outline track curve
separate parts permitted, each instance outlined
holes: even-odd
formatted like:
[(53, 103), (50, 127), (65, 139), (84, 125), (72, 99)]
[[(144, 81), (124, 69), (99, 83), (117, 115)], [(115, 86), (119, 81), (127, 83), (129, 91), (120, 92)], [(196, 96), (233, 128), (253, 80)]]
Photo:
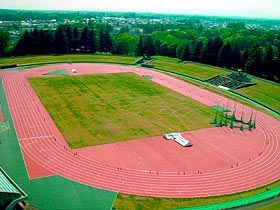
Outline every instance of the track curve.
[[(74, 64), (70, 67), (67, 63), (34, 68), (21, 72), (0, 72), (17, 135), (23, 154), (53, 174), (57, 174), (84, 184), (113, 191), (131, 194), (159, 197), (203, 197), (234, 193), (248, 190), (274, 182), (280, 178), (280, 121), (258, 111), (257, 120), (257, 128), (253, 131), (248, 133), (248, 138), (260, 139), (259, 151), (249, 160), (244, 158), (238, 164), (211, 170), (199, 171), (172, 171), (138, 170), (134, 168), (121, 167), (94, 160), (82, 155), (76, 155), (69, 147), (27, 80), (30, 77), (35, 77), (57, 69), (66, 69), (70, 75), (73, 67), (78, 70), (78, 74), (108, 73), (121, 72), (133, 72), (139, 75), (152, 74), (153, 81), (167, 87), (208, 106), (215, 105), (218, 100), (228, 100), (220, 96), (161, 73), (145, 69), (139, 69), (131, 67), (99, 64)], [(229, 129), (224, 131), (229, 133), (235, 138), (240, 137), (238, 132), (234, 133)], [(248, 115), (252, 110), (248, 107), (244, 106), (244, 113)], [(233, 110), (234, 102), (229, 100), (229, 108)], [(243, 105), (237, 104), (240, 108)]]

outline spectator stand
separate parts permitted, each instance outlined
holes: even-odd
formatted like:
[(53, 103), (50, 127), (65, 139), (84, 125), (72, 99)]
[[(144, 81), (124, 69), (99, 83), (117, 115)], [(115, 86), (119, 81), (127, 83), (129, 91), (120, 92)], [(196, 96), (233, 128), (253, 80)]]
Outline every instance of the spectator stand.
[(27, 194), (12, 180), (4, 170), (0, 167), (0, 209), (12, 210), (20, 203), (24, 203), (25, 200), (27, 200)]
[(211, 84), (215, 85), (222, 89), (227, 90), (231, 89), (233, 90), (241, 88), (246, 87), (253, 85), (255, 85), (248, 76), (240, 71), (238, 71), (238, 73), (233, 72), (230, 74), (225, 76), (223, 75), (219, 75), (211, 78), (205, 81)]

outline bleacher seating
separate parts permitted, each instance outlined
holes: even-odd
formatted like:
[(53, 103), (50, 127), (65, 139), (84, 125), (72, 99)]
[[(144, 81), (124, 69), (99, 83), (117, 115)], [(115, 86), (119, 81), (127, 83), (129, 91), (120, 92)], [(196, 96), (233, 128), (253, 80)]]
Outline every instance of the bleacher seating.
[(0, 209), (13, 210), (16, 204), (23, 201), (27, 199), (27, 194), (16, 185), (14, 181), (10, 178), (2, 168), (0, 168)]
[(222, 75), (219, 75), (209, 79), (205, 82), (218, 86), (221, 86), (226, 87), (230, 89), (236, 89), (252, 85), (254, 85), (254, 83), (253, 83), (249, 80), (247, 76), (241, 76), (238, 74), (233, 73), (231, 74), (226, 76)]

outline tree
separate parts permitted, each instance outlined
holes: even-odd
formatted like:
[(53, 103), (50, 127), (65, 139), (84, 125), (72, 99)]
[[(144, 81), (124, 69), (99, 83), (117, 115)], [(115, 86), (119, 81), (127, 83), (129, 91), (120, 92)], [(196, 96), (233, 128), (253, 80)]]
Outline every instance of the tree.
[(162, 45), (161, 43), (160, 50), (160, 55), (167, 56), (168, 56), (169, 52), (168, 45), (165, 41)]
[(219, 54), (218, 55), (218, 63), (217, 61), (218, 66), (223, 67), (230, 68), (232, 65), (231, 58), (232, 60), (232, 49), (230, 44), (229, 42), (225, 44), (224, 44), (220, 50)]
[(278, 55), (275, 59), (274, 64), (274, 69), (273, 67), (274, 71), (274, 74), (276, 78), (275, 78), (279, 83), (280, 81), (280, 49), (278, 49)]
[(29, 44), (30, 54), (39, 54), (39, 50), (42, 50), (39, 47), (40, 40), (39, 37), (39, 33), (37, 28), (34, 29), (34, 30), (30, 32), (30, 42)]
[(89, 46), (89, 30), (87, 26), (86, 25), (83, 29), (82, 33), (81, 34), (80, 42), (81, 46), (81, 50), (84, 52), (88, 52)]
[(68, 25), (64, 25), (64, 28), (67, 40), (68, 51), (73, 52), (73, 32), (71, 26), (67, 24)]
[(73, 37), (72, 44), (73, 52), (76, 52), (80, 45), (80, 34), (77, 28), (78, 27), (74, 27), (73, 32)]
[(104, 51), (105, 53), (105, 40), (103, 30), (101, 27), (99, 34), (99, 52), (103, 53)]
[(202, 53), (201, 59), (202, 63), (208, 64), (211, 65), (217, 65), (218, 55), (221, 48), (223, 44), (223, 43), (220, 37), (216, 37), (215, 39), (210, 39), (207, 44)]
[(136, 47), (136, 55), (139, 56), (143, 56), (144, 52), (144, 47), (143, 40), (142, 36), (140, 36), (139, 41)]
[(208, 44), (203, 48), (201, 55), (201, 62), (207, 64), (211, 64), (213, 59), (213, 53), (212, 55), (213, 46), (213, 42), (214, 41), (210, 40), (206, 43)]
[(126, 55), (128, 55), (129, 51), (129, 46), (128, 42), (129, 38), (129, 35), (125, 33), (121, 33), (123, 34), (118, 34), (114, 40), (114, 43), (113, 54)]
[(171, 44), (168, 46), (168, 53), (169, 51), (168, 55), (172, 57), (176, 57), (176, 50), (178, 45), (175, 43)]
[[(47, 32), (43, 31), (44, 30), (39, 30), (38, 34), (38, 38), (40, 42), (38, 46), (39, 46), (40, 50), (39, 49), (39, 54), (46, 54), (50, 52), (47, 52), (48, 48), (47, 44), (50, 42), (47, 40)], [(51, 43), (50, 45), (52, 45)]]
[(230, 64), (231, 64), (230, 67), (232, 67), (236, 69), (241, 68), (242, 64), (241, 66), (241, 58), (240, 49), (237, 47), (232, 47), (231, 55)]
[(247, 67), (247, 62), (250, 55), (250, 53), (248, 49), (243, 49), (245, 50), (241, 51), (241, 56), (240, 54), (241, 60), (241, 67), (244, 71), (245, 69), (245, 72), (249, 73)]
[(160, 40), (156, 40), (154, 43), (155, 49), (155, 53), (156, 55), (160, 55), (161, 44), (162, 44)]
[(44, 54), (45, 52), (45, 41), (46, 39), (45, 34), (42, 30), (38, 30), (36, 27), (31, 33), (30, 31), (30, 37), (29, 48), (30, 54)]
[(190, 59), (190, 53), (189, 44), (187, 43), (184, 48), (182, 52), (182, 56), (181, 54), (180, 58), (183, 62), (184, 61), (189, 61)]
[(265, 53), (265, 55), (263, 61), (263, 69), (262, 74), (263, 74), (267, 75), (268, 78), (272, 80), (276, 72), (274, 72), (274, 68), (272, 67), (274, 67), (273, 62), (274, 64), (273, 55), (273, 50), (271, 45), (270, 45), (266, 48)]
[(21, 36), (18, 42), (17, 42), (16, 46), (14, 50), (15, 55), (26, 55), (30, 54), (30, 48), (29, 48), (31, 40), (30, 35), (31, 34), (27, 31), (25, 31)]
[(54, 38), (53, 34), (49, 31), (48, 31), (46, 32), (45, 33), (45, 38), (46, 36), (45, 41), (45, 51), (47, 54), (52, 53), (53, 53), (54, 48), (53, 44), (54, 40)]
[(88, 34), (88, 48), (90, 53), (96, 53), (97, 50), (97, 46), (95, 34), (93, 29), (91, 29)]
[(231, 22), (229, 23), (228, 23), (227, 27), (232, 29), (236, 31), (242, 30), (246, 29), (245, 23), (241, 22)]
[(127, 41), (129, 49), (129, 53), (130, 52), (135, 54), (137, 44), (139, 40), (139, 36), (136, 35), (126, 34), (127, 36)]
[(128, 26), (125, 26), (121, 28), (119, 32), (119, 34), (124, 33), (129, 33), (129, 29)]
[(68, 53), (67, 52), (68, 48), (68, 44), (66, 34), (63, 26), (61, 25), (59, 25), (55, 33), (54, 45), (54, 49), (55, 53), (60, 54)]
[(212, 50), (213, 50), (212, 54), (213, 56), (213, 60), (211, 61), (211, 65), (217, 65), (218, 55), (222, 46), (223, 46), (223, 42), (221, 38), (219, 36), (215, 38), (213, 42), (213, 46)]
[(9, 45), (10, 40), (10, 36), (8, 32), (2, 29), (0, 29), (0, 57), (5, 55), (6, 53), (7, 48)]
[(198, 62), (200, 62), (201, 52), (202, 54), (203, 45), (202, 41), (198, 41), (196, 44), (193, 55), (193, 61)]
[(104, 48), (104, 52), (107, 54), (108, 52), (112, 52), (113, 48), (113, 42), (111, 37), (109, 33), (109, 30), (106, 30), (104, 34), (104, 41), (103, 39), (104, 43), (103, 41)]
[(256, 45), (255, 45), (251, 52), (251, 53), (247, 61), (247, 67), (246, 67), (249, 73), (254, 75), (261, 76), (262, 72), (262, 63), (263, 65), (262, 58), (262, 49), (258, 44)]
[(144, 53), (149, 56), (155, 55), (155, 47), (153, 43), (153, 41), (150, 35), (148, 35), (144, 42), (143, 49), (144, 49)]

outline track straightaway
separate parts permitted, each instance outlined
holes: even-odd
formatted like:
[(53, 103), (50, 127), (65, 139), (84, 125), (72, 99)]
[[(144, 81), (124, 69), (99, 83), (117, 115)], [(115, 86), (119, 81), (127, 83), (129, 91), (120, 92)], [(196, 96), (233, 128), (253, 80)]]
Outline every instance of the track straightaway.
[[(257, 128), (251, 132), (240, 132), (225, 128), (215, 131), (227, 134), (231, 138), (239, 138), (242, 134), (244, 138), (256, 138), (257, 151), (247, 151), (251, 155), (249, 160), (245, 154), (240, 154), (239, 158), (235, 157), (228, 151), (224, 150), (210, 142), (204, 142), (214, 151), (201, 150), (220, 159), (221, 167), (199, 171), (167, 171), (144, 169), (133, 167), (121, 167), (115, 164), (109, 164), (81, 154), (76, 155), (75, 150), (71, 150), (26, 78), (40, 76), (56, 69), (65, 69), (70, 75), (72, 67), (79, 71), (74, 75), (86, 74), (103, 73), (132, 72), (141, 76), (146, 75), (152, 75), (152, 81), (169, 88), (208, 106), (214, 105), (220, 100), (228, 103), (229, 109), (233, 110), (235, 106), (243, 108), (243, 105), (227, 99), (218, 95), (199, 88), (167, 75), (146, 69), (123, 66), (96, 64), (61, 64), (34, 68), (21, 72), (0, 72), (17, 135), (23, 153), (43, 168), (53, 173), (81, 183), (108, 190), (131, 194), (159, 197), (203, 197), (234, 193), (252, 189), (279, 180), (280, 176), (280, 121), (258, 111), (257, 122)], [(244, 115), (250, 116), (251, 108), (244, 106)], [(236, 115), (241, 116), (240, 108)], [(236, 165), (230, 164), (237, 161)]]

